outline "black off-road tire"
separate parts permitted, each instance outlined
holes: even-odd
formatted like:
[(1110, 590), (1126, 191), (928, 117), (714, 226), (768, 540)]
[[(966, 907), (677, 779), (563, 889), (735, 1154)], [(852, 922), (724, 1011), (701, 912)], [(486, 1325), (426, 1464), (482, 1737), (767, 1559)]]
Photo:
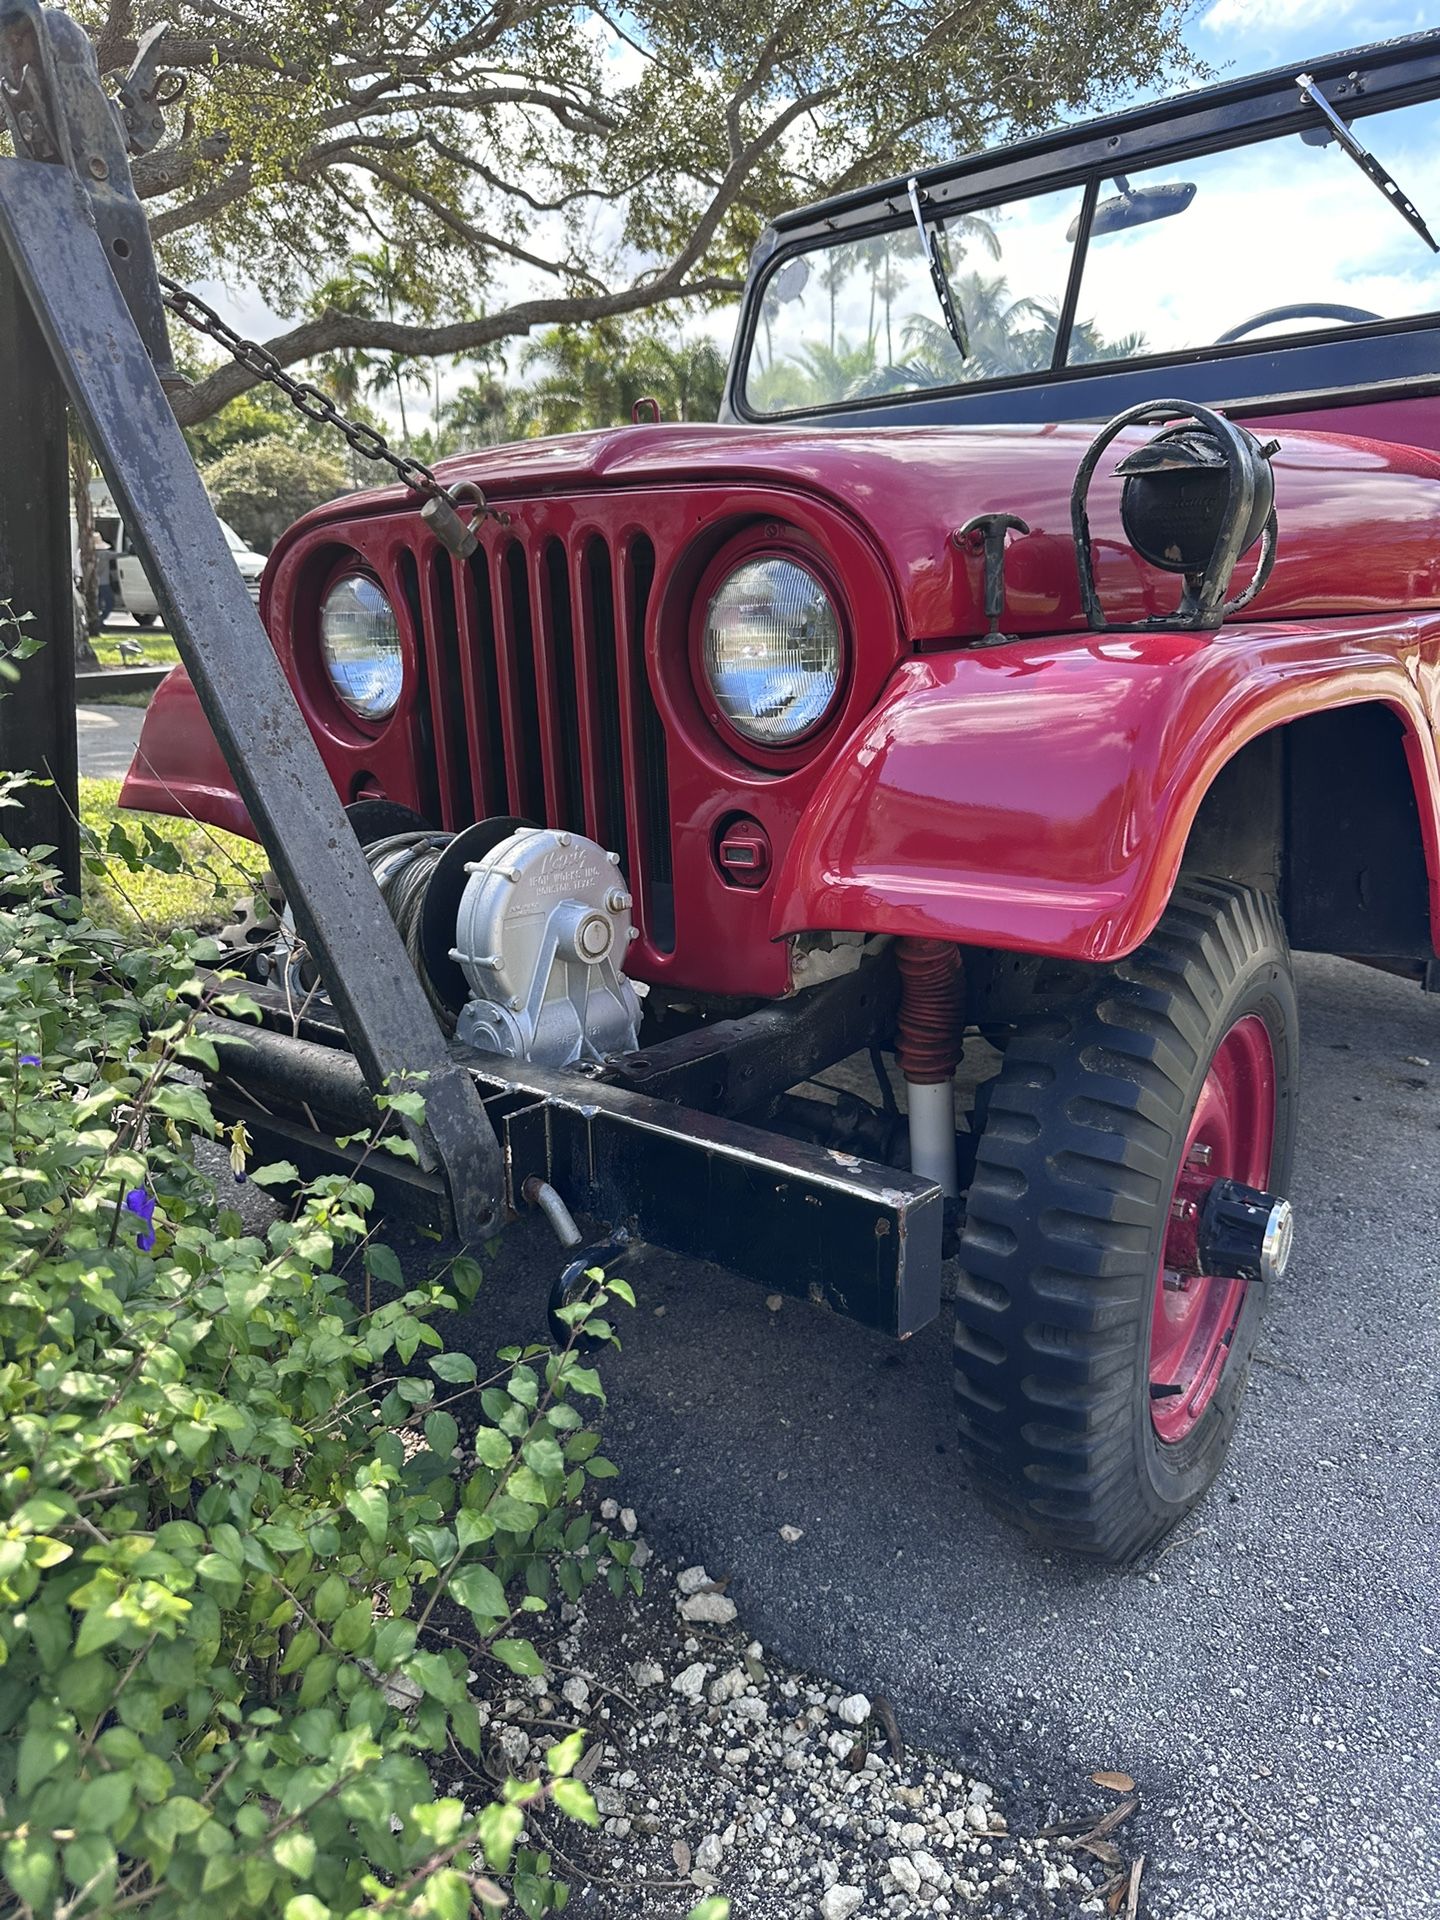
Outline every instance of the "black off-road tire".
[(960, 1250), (962, 1277), (956, 1306), (955, 1364), (962, 1441), (981, 1497), (1050, 1547), (1124, 1562), (1144, 1551), (1194, 1506), (1217, 1476), (1233, 1434), (1262, 1309), (1262, 1286), (1250, 1285), (1213, 1398), (1183, 1441), (1164, 1445), (1152, 1426), (1149, 1371), (1151, 1319), (1170, 1208), (1192, 1114), (1217, 1047), (1237, 1021), (1257, 1013), (1266, 1023), (1275, 1057), (1275, 1125), (1269, 1190), (1286, 1195), (1291, 1174), (1296, 1111), (1298, 1020), (1289, 948), (1277, 907), (1267, 895), (1229, 881), (1184, 880), (1152, 937), (1128, 959), (1110, 967), (1057, 966), (1043, 971), (991, 1089)]

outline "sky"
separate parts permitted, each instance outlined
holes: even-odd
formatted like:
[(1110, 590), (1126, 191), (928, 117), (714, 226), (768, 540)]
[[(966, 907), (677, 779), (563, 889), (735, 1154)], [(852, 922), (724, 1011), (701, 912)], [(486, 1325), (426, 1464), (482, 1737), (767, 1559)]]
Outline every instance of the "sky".
[[(1124, 236), (1108, 261), (1095, 260), (1095, 281), (1085, 288), (1103, 332), (1138, 327), (1157, 345), (1198, 343), (1282, 298), (1347, 299), (1382, 312), (1414, 310), (1413, 287), (1426, 265), (1422, 249), (1395, 215), (1365, 218), (1363, 259), (1335, 262), (1337, 223), (1354, 214), (1345, 231), (1358, 235), (1358, 218), (1380, 212), (1374, 189), (1333, 148), (1286, 153), (1275, 184), (1285, 212), (1255, 256), (1241, 299), (1245, 314), (1235, 310), (1235, 278), (1213, 276), (1207, 309), (1194, 310), (1194, 280), (1188, 280), (1183, 321), (1177, 314), (1179, 261), (1212, 234), (1215, 242), (1247, 227), (1234, 217), (1246, 204), (1249, 184), (1232, 170), (1213, 168), (1186, 215)], [(1217, 0), (1193, 14), (1185, 35), (1189, 48), (1222, 79), (1293, 64), (1297, 71), (1317, 56), (1439, 24), (1436, 7), (1388, 0)], [(1408, 142), (1397, 131), (1390, 148), (1377, 138), (1375, 148), (1440, 234), (1440, 137), (1425, 142), (1426, 152), (1404, 171)], [(1015, 292), (1050, 290), (1053, 235), (1026, 234), (1024, 220), (1009, 221), (1004, 268)], [(263, 339), (289, 325), (243, 288), (202, 283), (199, 290), (245, 333)], [(716, 313), (702, 324), (723, 344), (728, 343), (732, 318)], [(395, 425), (393, 400), (373, 402)], [(441, 379), (446, 392), (465, 376), (448, 372)], [(426, 405), (417, 392), (411, 413), (420, 417)], [(507, 297), (532, 291), (519, 280)], [(1347, 287), (1347, 276), (1357, 270), (1359, 283)], [(1440, 121), (1440, 106), (1423, 111)]]

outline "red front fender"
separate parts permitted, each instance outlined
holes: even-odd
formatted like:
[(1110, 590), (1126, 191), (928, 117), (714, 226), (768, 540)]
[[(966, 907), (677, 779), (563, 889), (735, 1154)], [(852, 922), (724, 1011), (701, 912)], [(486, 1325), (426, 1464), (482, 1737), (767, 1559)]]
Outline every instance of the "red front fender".
[(818, 928), (939, 936), (960, 943), (1102, 962), (1122, 957), (1144, 941), (1165, 908), (1197, 809), (1219, 768), (1251, 738), (1307, 713), (1366, 701), (1383, 702), (1402, 718), (1429, 869), (1432, 927), (1440, 933), (1440, 828), (1434, 720), (1440, 617), (1237, 625), (1214, 635), (1164, 633), (1041, 640), (915, 659), (897, 669), (882, 700), (822, 780), (781, 865), (771, 923), (773, 936)]
[(145, 713), (137, 752), (119, 792), (121, 808), (192, 817), (203, 823), (253, 839), (258, 839), (185, 668), (176, 666), (162, 682)]

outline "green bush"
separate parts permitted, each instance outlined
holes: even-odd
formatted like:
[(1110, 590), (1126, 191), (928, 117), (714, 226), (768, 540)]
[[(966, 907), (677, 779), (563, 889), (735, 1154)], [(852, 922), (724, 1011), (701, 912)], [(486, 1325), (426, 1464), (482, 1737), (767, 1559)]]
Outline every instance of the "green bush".
[[(615, 1588), (637, 1581), (628, 1543), (594, 1534), (580, 1503), (589, 1480), (614, 1474), (581, 1410), (603, 1400), (600, 1379), (575, 1348), (507, 1350), (493, 1379), (441, 1341), (433, 1316), (474, 1294), (480, 1269), (462, 1256), (426, 1285), (406, 1287), (398, 1262), (366, 1229), (367, 1188), (338, 1174), (312, 1182), (263, 1236), (249, 1233), (194, 1165), (193, 1141), (217, 1129), (193, 1068), (215, 1066), (193, 939), (137, 951), (55, 895), (55, 876), (0, 843), (0, 1915), (53, 1920), (131, 1914), (188, 1920), (203, 1912), (300, 1920), (401, 1914), (457, 1920), (513, 1902), (531, 1916), (566, 1904), (544, 1854), (522, 1847), (526, 1816), (545, 1807), (593, 1824), (591, 1794), (572, 1776), (580, 1735), (553, 1746), (539, 1779), (486, 1782), (480, 1705), (472, 1686), (545, 1672), (523, 1625), (559, 1592), (577, 1596), (603, 1568)], [(426, 1756), (473, 1756), (474, 1799), (437, 1797)], [(413, 1151), (400, 1133), (422, 1105), (414, 1089), (388, 1096), (375, 1150)], [(597, 1279), (595, 1301), (571, 1311), (591, 1334), (614, 1339), (598, 1307), (629, 1289)], [(236, 1177), (289, 1185), (294, 1169), (247, 1169), (243, 1129), (229, 1135)], [(346, 1285), (363, 1269), (366, 1311)]]
[(347, 482), (344, 462), (335, 452), (294, 444), (276, 434), (238, 445), (202, 467), (201, 474), (217, 512), (257, 550), (267, 553), (286, 528), (304, 512), (345, 492)]

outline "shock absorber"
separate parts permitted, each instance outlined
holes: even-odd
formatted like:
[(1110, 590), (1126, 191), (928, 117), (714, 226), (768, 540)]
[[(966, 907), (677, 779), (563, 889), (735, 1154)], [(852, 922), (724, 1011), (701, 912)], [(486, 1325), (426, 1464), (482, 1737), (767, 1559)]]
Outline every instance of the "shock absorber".
[(964, 1004), (964, 973), (958, 949), (947, 941), (907, 936), (898, 940), (895, 949), (901, 985), (895, 1052), (906, 1083), (912, 1172), (935, 1179), (946, 1196), (958, 1195), (953, 1079), (963, 1052)]

